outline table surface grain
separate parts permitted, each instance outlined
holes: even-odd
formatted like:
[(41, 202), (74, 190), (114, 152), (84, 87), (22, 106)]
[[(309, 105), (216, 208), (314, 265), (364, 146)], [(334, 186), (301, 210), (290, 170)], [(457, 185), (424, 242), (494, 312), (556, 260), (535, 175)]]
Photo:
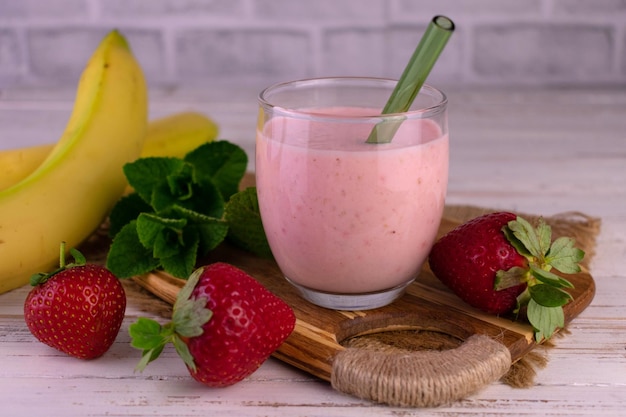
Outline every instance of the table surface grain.
[[(519, 390), (496, 382), (475, 395), (451, 405), (430, 409), (404, 409), (378, 405), (336, 392), (328, 384), (271, 358), (257, 372), (237, 385), (223, 389), (209, 389), (193, 381), (171, 347), (166, 349), (160, 360), (153, 363), (142, 373), (133, 372), (140, 353), (129, 345), (128, 325), (144, 312), (129, 304), (121, 331), (111, 350), (98, 360), (84, 361), (69, 358), (35, 340), (24, 324), (22, 305), (29, 288), (25, 287), (0, 295), (0, 397), (3, 415), (92, 416), (343, 416), (549, 416), (624, 416), (626, 412), (626, 272), (622, 264), (626, 258), (626, 89), (553, 90), (519, 89), (479, 90), (447, 90), (450, 104), (451, 161), (448, 204), (466, 204), (547, 215), (574, 210), (602, 218), (602, 229), (597, 240), (597, 253), (590, 267), (598, 288), (593, 302), (569, 327), (569, 334), (558, 338), (548, 353), (549, 365), (538, 373), (533, 387)], [(0, 91), (0, 149), (55, 141), (63, 130), (73, 102), (73, 90), (35, 89)], [(159, 90), (151, 92), (151, 118), (183, 110), (201, 110), (215, 119), (221, 127), (220, 137), (238, 143), (253, 156), (257, 91), (240, 86), (220, 89)]]

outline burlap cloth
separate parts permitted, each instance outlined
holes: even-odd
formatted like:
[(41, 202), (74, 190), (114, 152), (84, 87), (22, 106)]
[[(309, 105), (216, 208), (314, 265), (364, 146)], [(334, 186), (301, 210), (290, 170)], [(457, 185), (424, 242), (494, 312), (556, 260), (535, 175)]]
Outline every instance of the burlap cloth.
[[(347, 347), (368, 347), (379, 351), (402, 352), (419, 350), (424, 351), (441, 351), (459, 347), (462, 341), (443, 333), (421, 330), (407, 330), (396, 332), (387, 332), (352, 338), (343, 343)], [(601, 220), (578, 212), (569, 212), (543, 218), (553, 229), (553, 238), (561, 236), (570, 236), (576, 240), (576, 246), (585, 251), (584, 265), (587, 269), (595, 253), (596, 238), (600, 230)], [(513, 387), (520, 388), (533, 386), (537, 370), (547, 365), (547, 351), (556, 343), (554, 339), (539, 346), (512, 365), (501, 381)], [(165, 318), (171, 318), (171, 306), (152, 295), (130, 280), (125, 280), (124, 284), (127, 292), (128, 304), (142, 311)], [(459, 224), (485, 213), (496, 211), (492, 209), (470, 206), (451, 205), (446, 207), (444, 218), (454, 223)], [(101, 261), (106, 255), (106, 251), (89, 248), (90, 242), (86, 242), (84, 251), (88, 252), (92, 261), (99, 256)], [(532, 222), (540, 216), (526, 213), (519, 213)], [(557, 338), (567, 334), (567, 328), (557, 333)]]

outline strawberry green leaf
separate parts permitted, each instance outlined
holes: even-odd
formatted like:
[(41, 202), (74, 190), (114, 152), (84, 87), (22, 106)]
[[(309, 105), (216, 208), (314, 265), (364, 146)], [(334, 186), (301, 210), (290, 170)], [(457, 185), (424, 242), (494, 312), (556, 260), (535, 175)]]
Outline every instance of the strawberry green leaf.
[(153, 349), (142, 350), (142, 356), (138, 364), (136, 365), (135, 370), (139, 371), (143, 371), (148, 364), (158, 358), (163, 351), (164, 345), (163, 345)]
[(30, 277), (30, 285), (34, 287), (43, 284), (55, 275), (67, 269), (77, 266), (81, 266), (86, 264), (86, 257), (78, 250), (72, 247), (69, 251), (75, 261), (66, 265), (66, 242), (62, 241), (60, 244), (59, 257), (59, 267), (52, 271), (48, 272), (43, 272), (32, 274)]
[(577, 273), (581, 270), (578, 264), (583, 259), (585, 254), (584, 251), (574, 247), (574, 240), (566, 237), (562, 237), (555, 240), (552, 244), (547, 254), (546, 259), (547, 262), (556, 269), (564, 273)]
[(190, 275), (182, 289), (179, 292), (173, 307), (172, 321), (177, 333), (184, 337), (193, 337), (203, 334), (202, 326), (210, 320), (212, 316), (212, 311), (206, 307), (207, 299), (203, 297), (197, 299), (192, 297), (192, 293), (198, 282), (205, 268), (198, 268)]
[(190, 369), (195, 372), (197, 369), (193, 356), (190, 351), (186, 343), (179, 337), (174, 337), (172, 341), (176, 351), (179, 356)]
[(184, 337), (195, 337), (201, 335), (203, 332), (202, 326), (210, 320), (213, 314), (211, 310), (206, 307), (207, 299), (204, 297), (196, 299), (189, 299), (180, 303), (179, 307), (173, 314), (172, 320), (176, 323), (176, 332)]
[(527, 269), (520, 267), (513, 267), (506, 271), (500, 270), (496, 273), (496, 277), (494, 281), (494, 289), (497, 291), (516, 286), (526, 282), (527, 280)]
[(138, 349), (142, 350), (142, 358), (135, 368), (136, 370), (141, 371), (146, 367), (148, 363), (156, 359), (160, 355), (163, 350), (164, 346), (176, 336), (173, 331), (173, 327), (169, 325), (162, 326), (154, 320), (142, 317), (139, 317), (136, 322), (129, 326), (129, 333), (131, 337), (131, 346)]
[(527, 306), (531, 299), (530, 294), (529, 287), (527, 287), (522, 293), (517, 296), (517, 303), (516, 307), (513, 312), (517, 315), (520, 312), (521, 308)]
[(502, 231), (509, 242), (516, 250), (519, 254), (528, 258), (532, 256), (531, 254), (523, 242), (518, 239), (510, 228), (509, 225), (505, 225), (502, 229)]
[(537, 284), (529, 287), (530, 297), (538, 304), (545, 307), (559, 307), (568, 303), (573, 298), (570, 294), (558, 288), (545, 284)]
[(205, 268), (198, 268), (191, 274), (183, 287), (179, 292), (173, 308), (172, 321), (177, 337), (173, 341), (176, 351), (183, 360), (192, 370), (196, 370), (196, 366), (192, 356), (186, 344), (179, 337), (194, 337), (203, 334), (203, 325), (207, 323), (212, 317), (212, 311), (206, 307), (207, 300), (205, 297), (197, 298), (192, 298), (192, 294)]
[(86, 260), (85, 256), (78, 250), (74, 248), (70, 248), (70, 253), (75, 261), (68, 265), (68, 267), (73, 266), (85, 265), (87, 261)]
[(148, 318), (140, 317), (137, 321), (129, 326), (129, 332), (131, 336), (131, 346), (138, 349), (146, 350), (153, 349), (163, 343), (163, 336), (161, 335), (162, 327), (157, 321)]
[(549, 271), (542, 269), (535, 265), (530, 265), (530, 269), (533, 276), (539, 281), (546, 284), (559, 288), (574, 288), (573, 284), (569, 281)]
[(508, 227), (512, 233), (524, 246), (528, 252), (534, 257), (542, 259), (544, 255), (547, 251), (549, 246), (545, 246), (546, 244), (546, 233), (548, 236), (548, 245), (550, 240), (550, 228), (544, 224), (542, 219), (540, 219), (540, 225), (537, 227), (541, 230), (540, 234), (527, 220), (518, 215), (517, 219), (508, 223)]
[(256, 187), (248, 187), (248, 188), (233, 195), (227, 204), (225, 210), (225, 217), (230, 226), (227, 237), (235, 245), (262, 257), (271, 258), (272, 254), (263, 226), (261, 219), (256, 191)]
[(180, 304), (186, 302), (191, 296), (194, 290), (198, 283), (203, 272), (204, 268), (201, 267), (197, 269), (188, 277), (187, 281), (183, 287), (178, 291), (177, 297), (173, 306), (173, 313), (181, 308)]
[(564, 325), (564, 315), (562, 307), (545, 307), (532, 300), (528, 303), (527, 316), (529, 321), (535, 330), (535, 338), (537, 342), (550, 338), (558, 328), (562, 328)]
[(547, 253), (549, 249), (551, 244), (552, 234), (551, 227), (545, 223), (544, 218), (539, 218), (538, 224), (535, 230), (538, 240), (539, 246), (539, 250), (541, 254), (541, 258)]

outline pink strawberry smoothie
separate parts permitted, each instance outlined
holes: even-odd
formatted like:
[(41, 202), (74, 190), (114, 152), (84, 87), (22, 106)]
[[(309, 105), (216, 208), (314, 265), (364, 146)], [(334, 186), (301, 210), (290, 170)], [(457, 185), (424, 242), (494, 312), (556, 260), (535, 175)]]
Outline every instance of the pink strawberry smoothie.
[(290, 281), (316, 291), (347, 294), (383, 291), (409, 282), (415, 278), (434, 242), (443, 211), (448, 179), (448, 137), (434, 121), (426, 119), (405, 120), (389, 144), (369, 144), (365, 142), (374, 124), (341, 123), (341, 116), (373, 114), (371, 109), (349, 108), (329, 108), (314, 112), (337, 115), (336, 123), (318, 121), (313, 113), (307, 118), (277, 116), (271, 119), (257, 132), (256, 149), (256, 169), (257, 189), (262, 220), (272, 251), (281, 270)]

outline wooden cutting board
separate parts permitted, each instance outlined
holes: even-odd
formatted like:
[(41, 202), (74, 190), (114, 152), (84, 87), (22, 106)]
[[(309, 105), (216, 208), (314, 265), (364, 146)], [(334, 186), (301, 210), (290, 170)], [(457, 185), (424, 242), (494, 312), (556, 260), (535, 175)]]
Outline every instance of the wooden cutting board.
[[(331, 383), (338, 390), (377, 402), (403, 406), (435, 406), (460, 399), (497, 380), (517, 361), (536, 347), (532, 327), (523, 320), (515, 321), (510, 317), (498, 317), (482, 313), (464, 303), (437, 280), (426, 263), (403, 297), (388, 306), (368, 311), (335, 311), (316, 306), (304, 300), (286, 280), (273, 260), (260, 258), (224, 243), (203, 260), (204, 264), (219, 261), (230, 263), (246, 271), (293, 308), (297, 321), (293, 333), (272, 356)], [(545, 218), (548, 224), (552, 223), (554, 238), (564, 234), (577, 238), (577, 245), (587, 252), (587, 261), (593, 254), (593, 240), (600, 221), (577, 213), (567, 213), (585, 217), (579, 225), (560, 218)], [(587, 270), (567, 277), (575, 286), (570, 292), (574, 299), (564, 307), (566, 326), (591, 303), (595, 293), (595, 282)], [(140, 285), (161, 299), (172, 304), (184, 282), (160, 271), (133, 279)], [(454, 211), (460, 207), (447, 207), (438, 232), (439, 237), (478, 213)], [(410, 346), (421, 332), (445, 335), (455, 341), (452, 346), (447, 342), (424, 351), (417, 340)], [(254, 185), (254, 175), (245, 175), (241, 188)], [(382, 345), (376, 337), (389, 334)], [(357, 352), (348, 362), (346, 352)], [(364, 348), (375, 354), (362, 356)], [(532, 222), (537, 216), (524, 216)]]
[[(363, 335), (410, 330), (426, 330), (447, 334), (460, 341), (466, 341), (473, 335), (485, 335), (506, 347), (511, 355), (506, 368), (536, 347), (532, 327), (524, 322), (484, 314), (468, 306), (443, 286), (425, 264), (417, 280), (410, 285), (405, 296), (386, 307), (365, 311), (335, 311), (315, 306), (301, 298), (297, 292), (284, 278), (274, 260), (262, 259), (228, 245), (223, 245), (212, 253), (206, 262), (222, 261), (230, 263), (246, 271), (290, 305), (294, 310), (297, 320), (294, 332), (275, 353), (274, 357), (327, 381), (333, 381), (333, 363), (339, 353), (346, 350), (345, 342)], [(594, 280), (587, 271), (568, 277), (575, 287), (571, 292), (573, 300), (564, 307), (565, 322), (569, 323), (589, 305), (595, 293)], [(168, 303), (173, 304), (176, 295), (185, 282), (159, 272), (135, 278), (137, 283)], [(425, 401), (422, 394), (419, 400), (397, 401), (361, 393), (356, 395), (380, 402), (396, 405), (431, 406), (458, 399), (502, 377), (501, 373), (479, 383), (477, 387), (448, 394), (445, 398)], [(444, 218), (439, 231), (440, 235), (455, 227), (459, 223)], [(357, 380), (355, 384), (368, 384), (372, 376), (365, 372), (362, 382)], [(400, 332), (402, 343), (406, 344), (412, 333)], [(490, 354), (478, 361), (490, 361), (494, 355)], [(436, 379), (425, 382), (429, 386), (438, 383)], [(415, 361), (431, 359), (416, 357)], [(467, 386), (466, 382), (460, 381), (460, 385)], [(440, 384), (451, 384), (448, 380)]]

